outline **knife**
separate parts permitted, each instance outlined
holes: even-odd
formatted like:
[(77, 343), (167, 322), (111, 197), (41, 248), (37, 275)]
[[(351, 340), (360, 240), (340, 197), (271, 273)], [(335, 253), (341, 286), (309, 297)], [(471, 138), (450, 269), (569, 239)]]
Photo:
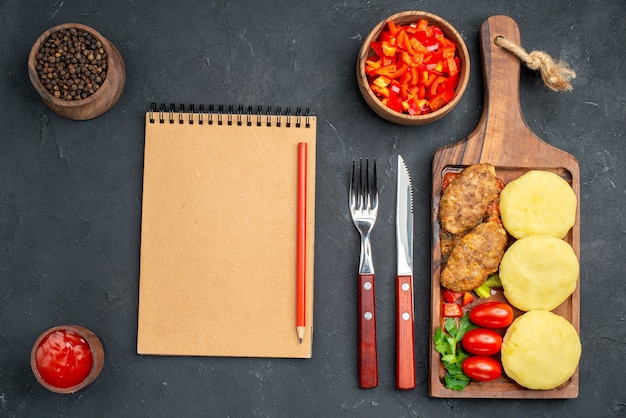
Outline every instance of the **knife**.
[(396, 385), (398, 389), (414, 389), (416, 384), (414, 350), (414, 308), (413, 285), (413, 210), (412, 187), (409, 173), (403, 158), (398, 154), (397, 204), (396, 209), (397, 270), (397, 309), (396, 322), (397, 326), (396, 333)]

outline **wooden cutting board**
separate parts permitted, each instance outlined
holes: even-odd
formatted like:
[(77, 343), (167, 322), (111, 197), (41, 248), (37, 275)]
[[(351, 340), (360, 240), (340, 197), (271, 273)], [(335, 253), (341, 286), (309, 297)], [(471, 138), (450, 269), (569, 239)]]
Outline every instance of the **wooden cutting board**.
[[(473, 382), (461, 392), (447, 389), (443, 382), (444, 370), (432, 340), (436, 328), (441, 325), (440, 249), (438, 211), (443, 175), (448, 171), (460, 171), (464, 166), (480, 163), (489, 163), (496, 167), (497, 176), (506, 183), (517, 178), (532, 168), (553, 171), (569, 182), (580, 202), (580, 182), (578, 161), (571, 155), (544, 142), (531, 131), (524, 120), (520, 104), (520, 60), (510, 52), (495, 45), (494, 40), (497, 36), (502, 36), (522, 46), (518, 27), (514, 20), (505, 16), (492, 16), (482, 24), (480, 33), (485, 91), (483, 112), (477, 127), (466, 139), (452, 145), (440, 148), (435, 152), (432, 166), (433, 184), (432, 207), (432, 264), (430, 372), (429, 387), (430, 396), (446, 398), (574, 398), (578, 396), (579, 382), (578, 369), (571, 379), (558, 388), (547, 391), (528, 390), (518, 385), (511, 379), (505, 376), (491, 382)], [(553, 311), (569, 320), (578, 332), (580, 331), (580, 288), (579, 283), (576, 290), (563, 304)], [(580, 204), (577, 209), (575, 225), (564, 238), (572, 247), (580, 261)], [(503, 295), (499, 292), (492, 298), (504, 300)]]

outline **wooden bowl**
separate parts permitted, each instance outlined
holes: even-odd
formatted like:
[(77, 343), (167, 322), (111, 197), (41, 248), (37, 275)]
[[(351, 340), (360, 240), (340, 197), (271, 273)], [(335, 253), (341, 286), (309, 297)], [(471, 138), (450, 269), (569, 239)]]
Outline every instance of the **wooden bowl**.
[[(459, 102), (468, 84), (470, 72), (470, 62), (468, 50), (462, 37), (450, 23), (438, 16), (427, 12), (417, 11), (405, 11), (393, 15), (383, 20), (374, 27), (363, 43), (358, 57), (356, 71), (359, 88), (365, 100), (372, 109), (379, 115), (390, 122), (402, 125), (423, 125), (438, 120), (452, 110)], [(405, 25), (417, 22), (420, 18), (428, 21), (430, 25), (436, 25), (440, 27), (447, 38), (455, 42), (457, 46), (457, 54), (460, 59), (460, 74), (458, 84), (455, 90), (455, 97), (448, 103), (436, 111), (427, 114), (411, 115), (398, 112), (389, 108), (383, 104), (370, 88), (365, 69), (365, 63), (374, 53), (370, 46), (372, 42), (377, 40), (386, 27), (388, 20), (400, 25)]]
[[(47, 389), (53, 392), (61, 394), (68, 394), (76, 392), (84, 388), (93, 382), (98, 376), (103, 368), (104, 360), (104, 351), (101, 342), (95, 334), (84, 327), (72, 325), (55, 326), (47, 330), (41, 334), (34, 344), (31, 353), (30, 361), (32, 370), (38, 382)], [(88, 343), (92, 358), (92, 365), (90, 371), (83, 380), (76, 384), (68, 387), (59, 387), (46, 381), (39, 369), (37, 359), (37, 351), (43, 340), (56, 331), (67, 332), (77, 334)]]
[[(93, 28), (77, 23), (68, 23), (53, 27), (42, 34), (34, 44), (30, 52), (28, 62), (28, 69), (29, 77), (35, 89), (39, 94), (46, 105), (54, 112), (64, 117), (75, 120), (86, 120), (98, 117), (114, 106), (121, 95), (125, 82), (125, 67), (121, 56), (117, 48)], [(100, 41), (107, 55), (107, 68), (106, 77), (99, 89), (87, 97), (79, 100), (68, 100), (56, 97), (47, 90), (41, 80), (37, 70), (37, 56), (46, 39), (53, 33), (70, 28), (75, 28), (80, 31), (88, 32), (91, 36)]]

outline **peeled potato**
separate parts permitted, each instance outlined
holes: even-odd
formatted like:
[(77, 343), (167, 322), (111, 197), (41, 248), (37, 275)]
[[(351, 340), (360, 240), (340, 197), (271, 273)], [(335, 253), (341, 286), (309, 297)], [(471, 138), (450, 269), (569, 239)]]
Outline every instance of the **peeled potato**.
[(500, 197), (500, 209), (502, 222), (507, 231), (515, 238), (521, 238), (532, 235), (548, 234), (562, 239), (575, 222), (577, 203), (577, 199), (572, 187), (563, 179), (550, 171), (532, 170), (507, 184), (501, 192)]
[(501, 360), (505, 373), (519, 384), (530, 389), (547, 390), (555, 388), (567, 381), (576, 371), (581, 355), (581, 344), (579, 336), (573, 326), (565, 318), (547, 311), (529, 311), (516, 319), (506, 331), (501, 348)]
[(579, 273), (579, 263), (573, 249), (567, 242), (549, 235), (537, 235), (523, 238), (518, 240), (507, 249), (500, 263), (499, 273), (505, 296), (512, 305), (523, 311), (528, 311), (537, 309), (550, 311), (558, 306), (573, 293), (576, 287)]

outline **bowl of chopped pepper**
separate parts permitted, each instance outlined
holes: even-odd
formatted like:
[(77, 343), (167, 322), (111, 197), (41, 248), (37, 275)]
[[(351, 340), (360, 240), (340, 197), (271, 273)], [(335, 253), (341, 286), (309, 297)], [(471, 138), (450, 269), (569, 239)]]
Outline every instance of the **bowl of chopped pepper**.
[(121, 55), (115, 46), (93, 28), (77, 23), (68, 23), (53, 27), (43, 33), (34, 44), (30, 52), (28, 62), (28, 72), (31, 83), (46, 105), (54, 112), (64, 117), (75, 120), (86, 120), (100, 116), (114, 106), (120, 97), (125, 83), (125, 68)]
[(470, 62), (468, 50), (462, 37), (452, 25), (440, 17), (427, 12), (417, 11), (405, 11), (390, 16), (376, 25), (364, 41), (357, 60), (357, 79), (360, 91), (368, 105), (379, 115), (390, 122), (403, 125), (423, 125), (437, 120), (447, 114), (458, 104), (467, 86), (470, 72)]

